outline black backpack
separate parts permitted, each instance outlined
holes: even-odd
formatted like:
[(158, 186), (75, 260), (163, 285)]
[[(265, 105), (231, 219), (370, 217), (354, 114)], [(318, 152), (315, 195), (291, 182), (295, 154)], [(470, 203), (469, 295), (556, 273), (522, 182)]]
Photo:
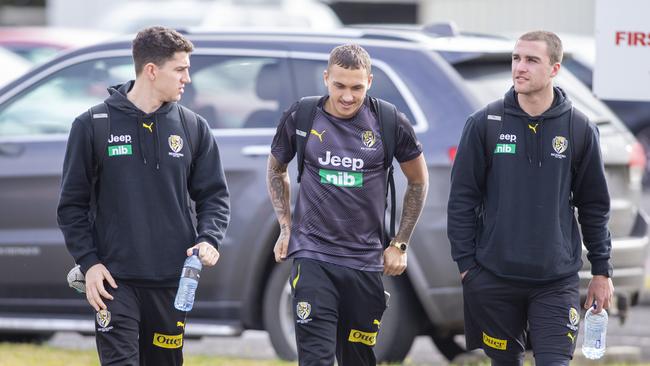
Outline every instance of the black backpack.
[[(505, 116), (505, 100), (501, 98), (487, 105), (485, 136), (483, 140), (485, 141), (485, 154), (488, 164), (488, 168), (491, 166), (499, 135), (500, 134)], [(569, 122), (569, 137), (572, 160), (571, 165), (572, 174), (575, 175), (583, 157), (588, 123), (588, 118), (581, 112), (577, 110), (572, 106), (571, 109), (571, 114)]]
[[(386, 196), (390, 191), (391, 212), (390, 217), (389, 236), (389, 240), (395, 236), (395, 191), (392, 162), (394, 157), (396, 144), (397, 110), (394, 105), (381, 99), (370, 97), (371, 105), (376, 114), (379, 121), (382, 142), (384, 149), (384, 168), (387, 169), (387, 180), (388, 190)], [(298, 172), (297, 178), (297, 182), (300, 183), (304, 165), (304, 153), (308, 137), (312, 128), (320, 96), (311, 96), (301, 98), (299, 102), (295, 113), (296, 129), (296, 148)]]

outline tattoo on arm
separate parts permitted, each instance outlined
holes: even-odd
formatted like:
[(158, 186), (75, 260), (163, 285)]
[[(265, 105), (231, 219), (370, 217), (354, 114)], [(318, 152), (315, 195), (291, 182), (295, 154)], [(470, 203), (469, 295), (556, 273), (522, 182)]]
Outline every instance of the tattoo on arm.
[(269, 196), (282, 230), (289, 229), (291, 221), (290, 190), (290, 183), (287, 168), (288, 164), (283, 164), (279, 162), (271, 155), (268, 160), (267, 173), (267, 187)]
[(427, 185), (424, 183), (418, 183), (416, 184), (409, 184), (405, 193), (401, 219), (398, 232), (395, 239), (401, 242), (409, 242), (413, 231), (423, 208), (427, 193)]

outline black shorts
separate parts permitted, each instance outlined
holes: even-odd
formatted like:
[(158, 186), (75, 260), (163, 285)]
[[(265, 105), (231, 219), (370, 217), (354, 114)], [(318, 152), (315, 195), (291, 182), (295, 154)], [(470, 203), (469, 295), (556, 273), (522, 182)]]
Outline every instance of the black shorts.
[(117, 280), (118, 288), (114, 289), (107, 285), (107, 290), (115, 299), (103, 301), (107, 304), (107, 311), (101, 311), (95, 314), (96, 336), (96, 342), (100, 361), (102, 365), (139, 366), (151, 365), (162, 366), (179, 366), (183, 364), (182, 348), (186, 313), (174, 308), (174, 300), (176, 292), (176, 288), (139, 287)]
[(527, 341), (529, 341), (536, 356), (540, 354), (554, 354), (570, 359), (575, 349), (580, 317), (579, 306), (579, 278), (577, 274), (545, 285), (534, 285), (504, 280), (477, 265), (468, 272), (463, 280), (464, 307), (466, 340), (468, 349), (482, 348), (490, 358), (507, 362), (523, 359)]
[(335, 356), (339, 366), (352, 366), (377, 365), (372, 347), (375, 345), (383, 313), (386, 308), (386, 301), (380, 272), (367, 272), (309, 259), (299, 258), (294, 260), (292, 271), (289, 281), (292, 287), (294, 316), (299, 363), (302, 366), (322, 365), (333, 366)]

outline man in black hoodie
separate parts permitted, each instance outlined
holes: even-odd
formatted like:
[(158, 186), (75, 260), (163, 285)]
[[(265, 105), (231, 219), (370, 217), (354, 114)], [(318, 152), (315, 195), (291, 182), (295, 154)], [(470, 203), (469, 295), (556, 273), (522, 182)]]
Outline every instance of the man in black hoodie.
[[(524, 34), (517, 42), (512, 57), (512, 74), (514, 86), (507, 92), (502, 103), (505, 113), (501, 116), (490, 114), (485, 107), (470, 116), (463, 132), (452, 171), (450, 196), (448, 206), (448, 235), (453, 259), (457, 262), (463, 284), (467, 349), (482, 347), (494, 365), (521, 365), (527, 340), (531, 343), (538, 365), (567, 365), (572, 357), (578, 330), (579, 314), (579, 271), (582, 266), (580, 234), (574, 213), (576, 207), (593, 277), (589, 285), (585, 309), (595, 302), (598, 312), (609, 306), (613, 295), (610, 236), (607, 226), (610, 204), (596, 126), (576, 117), (571, 103), (562, 89), (553, 86), (553, 79), (560, 70), (562, 47), (560, 39), (554, 33), (538, 31)], [(496, 137), (496, 146), (488, 146), (488, 123), (501, 123), (501, 128)], [(583, 123), (584, 136), (572, 136), (572, 123)], [(582, 151), (574, 151), (578, 139), (584, 139)]]
[[(173, 303), (184, 259), (196, 248), (203, 265), (214, 266), (219, 258), (218, 246), (223, 239), (229, 218), (229, 196), (217, 146), (205, 120), (198, 115), (194, 135), (181, 119), (179, 101), (186, 85), (190, 83), (189, 56), (193, 49), (192, 43), (175, 31), (159, 26), (140, 31), (133, 42), (133, 56), (136, 73), (136, 80), (110, 88), (103, 111), (95, 107), (76, 118), (72, 126), (63, 167), (62, 189), (58, 211), (58, 221), (68, 249), (85, 275), (87, 300), (96, 312), (96, 342), (102, 365), (181, 365), (185, 313), (175, 309)], [(95, 146), (101, 123), (107, 124), (108, 136), (99, 149)], [(187, 195), (196, 202), (197, 228), (193, 227)]]

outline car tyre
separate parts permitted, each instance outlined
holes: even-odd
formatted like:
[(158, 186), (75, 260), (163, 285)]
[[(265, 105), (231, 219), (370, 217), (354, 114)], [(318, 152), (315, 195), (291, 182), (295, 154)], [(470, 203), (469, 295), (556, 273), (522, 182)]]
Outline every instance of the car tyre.
[(439, 351), (448, 361), (452, 361), (458, 356), (462, 354), (467, 353), (467, 350), (458, 344), (455, 339), (453, 335), (441, 336), (434, 334), (430, 334), (431, 339)]
[(388, 306), (382, 317), (380, 329), (377, 339), (377, 343), (374, 350), (376, 357), (378, 363), (401, 363), (409, 352), (415, 337), (419, 332), (417, 320), (418, 314), (421, 314), (420, 307), (415, 305), (418, 301), (405, 274), (397, 277), (384, 277), (383, 279), (385, 290), (391, 294)]
[(263, 306), (263, 314), (264, 326), (268, 333), (272, 344), (278, 357), (287, 361), (293, 361), (297, 360), (297, 350), (293, 320), (291, 289), (289, 282), (289, 278), (292, 266), (290, 261), (286, 261), (275, 265), (273, 269), (265, 290)]

